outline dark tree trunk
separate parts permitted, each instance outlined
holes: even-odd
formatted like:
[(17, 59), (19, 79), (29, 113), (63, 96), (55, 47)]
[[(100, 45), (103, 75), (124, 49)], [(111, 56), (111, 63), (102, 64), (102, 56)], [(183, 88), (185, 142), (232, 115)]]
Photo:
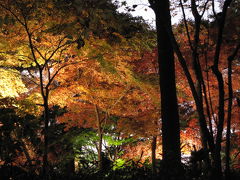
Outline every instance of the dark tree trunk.
[(151, 148), (152, 156), (151, 154), (152, 158), (152, 170), (153, 180), (156, 176), (156, 148), (157, 138), (155, 135), (152, 139)]
[(225, 167), (225, 180), (230, 179), (230, 146), (231, 125), (231, 121), (232, 105), (233, 94), (232, 83), (232, 59), (229, 58), (228, 63), (228, 93), (229, 97), (228, 104), (227, 121), (227, 125), (226, 142), (226, 149), (225, 154), (226, 158)]
[(223, 175), (222, 173), (221, 154), (221, 150), (222, 136), (224, 123), (225, 117), (224, 109), (225, 105), (224, 97), (225, 93), (224, 88), (224, 84), (223, 77), (219, 69), (219, 61), (220, 55), (223, 39), (223, 35), (226, 17), (228, 8), (233, 0), (225, 0), (223, 7), (222, 13), (219, 19), (218, 20), (218, 26), (219, 24), (218, 31), (217, 43), (216, 46), (214, 60), (214, 64), (212, 68), (212, 70), (217, 79), (218, 85), (219, 96), (218, 101), (218, 119), (217, 132), (215, 145), (215, 149), (213, 162), (214, 168), (213, 175), (215, 179), (222, 179)]
[(65, 174), (69, 176), (70, 177), (75, 174), (75, 160), (73, 154), (74, 156), (74, 151), (73, 146), (72, 144), (68, 146), (67, 149), (67, 150), (70, 155), (71, 156), (67, 159), (67, 163), (65, 165)]
[(98, 153), (98, 168), (100, 172), (103, 170), (103, 165), (102, 160), (103, 162), (102, 158), (103, 160), (102, 153), (102, 141), (103, 137), (101, 123), (100, 117), (99, 110), (97, 105), (95, 105), (95, 109), (97, 124), (98, 132), (99, 140), (97, 149)]
[(159, 68), (160, 82), (161, 104), (162, 126), (162, 133), (163, 155), (163, 171), (165, 179), (169, 179), (173, 177), (179, 179), (181, 178), (180, 171), (181, 162), (180, 139), (180, 126), (179, 121), (178, 106), (176, 92), (175, 72), (174, 55), (173, 49), (168, 31), (171, 30), (171, 18), (169, 6), (169, 0), (153, 1), (149, 0), (151, 6), (155, 12), (156, 16), (157, 37), (158, 47), (158, 58)]
[[(44, 101), (44, 145), (43, 162), (43, 176), (44, 180), (48, 180), (49, 178), (49, 171), (48, 154), (48, 132), (49, 118), (49, 114), (48, 99), (48, 95), (47, 95), (43, 97)], [(47, 91), (46, 93), (48, 93)]]
[(237, 54), (239, 49), (240, 49), (240, 43), (239, 43), (236, 48), (232, 55), (231, 54), (228, 58), (228, 94), (229, 98), (228, 103), (227, 122), (227, 126), (226, 141), (226, 147), (225, 154), (226, 158), (225, 165), (225, 178), (226, 180), (231, 179), (230, 174), (230, 158), (231, 140), (231, 130), (232, 106), (233, 95), (232, 80), (232, 62)]

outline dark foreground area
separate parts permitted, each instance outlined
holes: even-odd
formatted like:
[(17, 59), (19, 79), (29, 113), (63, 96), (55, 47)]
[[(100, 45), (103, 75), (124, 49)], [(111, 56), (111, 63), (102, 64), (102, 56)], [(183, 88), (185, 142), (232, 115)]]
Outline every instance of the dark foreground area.
[[(111, 169), (103, 172), (95, 171), (92, 169), (86, 169), (81, 172), (75, 173), (74, 174), (70, 173), (65, 173), (57, 172), (56, 170), (52, 170), (49, 174), (49, 180), (88, 180), (92, 179), (99, 180), (168, 180), (169, 178), (166, 177), (164, 173), (158, 172), (154, 175), (153, 175), (151, 167), (146, 165), (141, 167), (123, 167), (122, 169), (114, 170)], [(0, 168), (1, 180), (40, 180), (44, 179), (41, 174), (31, 173), (24, 171), (23, 169), (16, 166), (1, 166)], [(172, 176), (170, 179), (175, 180), (211, 180), (210, 176), (205, 174), (203, 169), (192, 169), (192, 167), (185, 167), (182, 177), (178, 177)], [(236, 171), (231, 173), (231, 180), (240, 180), (240, 171)], [(159, 171), (162, 169), (156, 169)], [(171, 173), (174, 174), (174, 172)]]

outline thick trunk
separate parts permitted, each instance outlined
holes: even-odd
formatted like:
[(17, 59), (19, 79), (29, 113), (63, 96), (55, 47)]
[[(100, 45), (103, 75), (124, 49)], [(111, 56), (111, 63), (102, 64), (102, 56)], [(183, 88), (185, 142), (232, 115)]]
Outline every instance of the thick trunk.
[(162, 120), (163, 145), (163, 159), (167, 160), (174, 159), (178, 162), (181, 163), (180, 142), (180, 133), (179, 122), (178, 107), (176, 93), (175, 70), (174, 58), (172, 46), (167, 31), (166, 33), (165, 27), (171, 28), (171, 18), (169, 8), (169, 1), (165, 0), (158, 4), (156, 14), (157, 31), (158, 39), (158, 56), (159, 56), (158, 60), (159, 64), (160, 80), (161, 102)]
[(176, 92), (175, 71), (174, 56), (173, 49), (170, 38), (168, 33), (168, 29), (172, 30), (171, 29), (171, 19), (169, 5), (169, 0), (163, 0), (161, 1), (149, 1), (156, 15), (157, 38), (158, 46), (158, 58), (159, 68), (160, 82), (161, 104), (162, 126), (162, 133), (163, 155), (163, 163), (164, 175), (166, 179), (170, 179), (171, 177), (180, 178), (181, 155), (180, 146), (180, 126), (179, 121), (178, 106)]
[(203, 106), (202, 102), (199, 98), (199, 93), (196, 88), (192, 77), (187, 65), (185, 58), (184, 58), (177, 42), (173, 33), (171, 29), (167, 29), (168, 31), (169, 36), (175, 52), (182, 67), (189, 84), (194, 100), (196, 104), (197, 111), (199, 116), (199, 122), (201, 131), (203, 136), (202, 137), (203, 142), (207, 142), (211, 153), (214, 153), (214, 141), (212, 133), (211, 135), (207, 127), (207, 123), (205, 118)]

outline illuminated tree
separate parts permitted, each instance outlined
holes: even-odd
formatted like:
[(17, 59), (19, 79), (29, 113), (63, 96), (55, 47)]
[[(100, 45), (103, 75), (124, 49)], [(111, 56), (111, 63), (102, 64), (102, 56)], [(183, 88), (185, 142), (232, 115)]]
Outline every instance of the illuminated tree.
[[(133, 37), (127, 40), (121, 35), (117, 33), (113, 33), (121, 38), (121, 42), (110, 46), (105, 39), (91, 38), (87, 41), (85, 45), (81, 50), (81, 54), (87, 54), (87, 57), (77, 57), (81, 59), (82, 63), (70, 66), (60, 73), (56, 80), (61, 84), (53, 93), (52, 103), (57, 103), (62, 106), (67, 106), (69, 111), (61, 118), (61, 122), (65, 122), (68, 129), (73, 126), (85, 127), (86, 128), (92, 127), (98, 129), (99, 139), (98, 146), (99, 161), (101, 164), (101, 156), (102, 138), (104, 133), (104, 129), (107, 123), (111, 124), (108, 117), (115, 116), (125, 118), (126, 122), (120, 127), (122, 128), (138, 132), (137, 134), (143, 134), (150, 129), (146, 128), (136, 129), (130, 127), (128, 128), (124, 124), (128, 124), (128, 121), (133, 121), (144, 115), (146, 121), (151, 122), (155, 120), (148, 121), (148, 119), (155, 115), (147, 117), (146, 113), (151, 114), (155, 106), (158, 102), (157, 86), (155, 81), (157, 78), (152, 81), (148, 81), (144, 79), (131, 69), (134, 69), (134, 63), (139, 61), (142, 50), (134, 49), (145, 37)], [(66, 94), (63, 98), (62, 94)]]
[[(17, 66), (27, 69), (21, 73), (30, 78), (34, 78), (31, 81), (38, 86), (42, 97), (42, 105), (44, 109), (44, 144), (43, 167), (43, 175), (45, 179), (48, 179), (48, 144), (49, 108), (49, 93), (52, 88), (53, 81), (55, 77), (59, 72), (62, 69), (71, 63), (71, 61), (65, 52), (74, 42), (69, 34), (69, 36), (63, 33), (61, 27), (75, 20), (70, 16), (68, 20), (59, 10), (53, 8), (55, 4), (51, 1), (46, 2), (44, 1), (7, 1), (9, 2), (1, 1), (0, 6), (5, 13), (5, 17), (11, 17), (14, 22), (11, 26), (6, 26), (6, 33), (4, 34), (6, 39), (12, 38), (11, 40), (14, 45), (9, 43), (14, 50), (12, 58), (5, 61), (7, 66), (10, 60), (10, 66)], [(12, 27), (17, 28), (12, 31)], [(21, 31), (21, 35), (17, 33)], [(53, 17), (52, 13), (55, 13)]]

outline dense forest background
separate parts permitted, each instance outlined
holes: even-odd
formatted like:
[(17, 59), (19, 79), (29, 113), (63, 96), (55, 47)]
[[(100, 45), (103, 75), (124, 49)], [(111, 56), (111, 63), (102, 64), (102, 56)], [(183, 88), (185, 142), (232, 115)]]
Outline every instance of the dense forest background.
[[(140, 3), (129, 7), (125, 1), (97, 0), (0, 0), (0, 150), (0, 179), (6, 180), (11, 179), (116, 179), (137, 180), (146, 179), (173, 180), (214, 179), (240, 179), (240, 173), (240, 26), (240, 0), (182, 0), (178, 1), (160, 0), (150, 0), (148, 5), (156, 14), (156, 24), (154, 28), (145, 22), (142, 17), (133, 17), (130, 13), (146, 6)], [(172, 25), (171, 20), (177, 13), (183, 17), (177, 24)], [(124, 7), (126, 12), (119, 12), (118, 7)]]

